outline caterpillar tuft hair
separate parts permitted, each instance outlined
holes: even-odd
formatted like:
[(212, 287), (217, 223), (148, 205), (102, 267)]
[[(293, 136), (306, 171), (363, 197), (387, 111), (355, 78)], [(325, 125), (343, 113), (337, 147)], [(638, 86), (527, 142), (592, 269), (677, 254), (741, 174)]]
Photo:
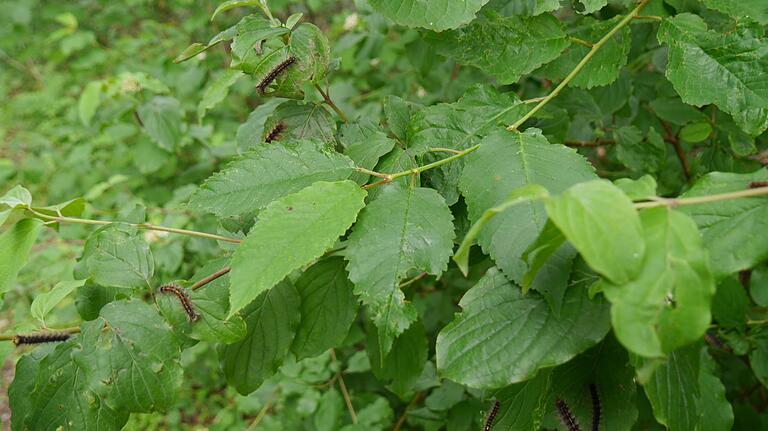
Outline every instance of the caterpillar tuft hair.
[(60, 342), (68, 340), (70, 338), (70, 334), (59, 332), (44, 332), (35, 334), (17, 335), (15, 336), (12, 341), (17, 346), (24, 344), (37, 344), (53, 342)]
[(194, 307), (188, 296), (180, 286), (172, 284), (168, 284), (160, 287), (160, 292), (177, 296), (184, 310), (187, 315), (190, 322), (193, 322), (199, 319), (199, 315), (194, 308)]
[(567, 431), (582, 431), (578, 423), (569, 408), (566, 402), (559, 398), (555, 402), (558, 413), (560, 419)]
[(592, 431), (599, 431), (601, 418), (601, 402), (597, 388), (595, 384), (591, 383), (589, 386), (589, 390), (592, 403)]
[(768, 187), (768, 181), (754, 181), (749, 184), (749, 188), (752, 189), (766, 187)]
[(499, 401), (496, 401), (493, 406), (488, 416), (484, 426), (483, 431), (491, 431), (495, 418), (499, 411), (501, 405)]
[(282, 134), (287, 128), (286, 124), (282, 122), (279, 122), (272, 128), (265, 138), (265, 143), (270, 143), (274, 141), (278, 141), (281, 137)]
[(271, 83), (287, 70), (287, 68), (294, 64), (297, 60), (296, 57), (291, 56), (284, 60), (278, 64), (261, 80), (257, 86), (258, 93), (264, 94)]

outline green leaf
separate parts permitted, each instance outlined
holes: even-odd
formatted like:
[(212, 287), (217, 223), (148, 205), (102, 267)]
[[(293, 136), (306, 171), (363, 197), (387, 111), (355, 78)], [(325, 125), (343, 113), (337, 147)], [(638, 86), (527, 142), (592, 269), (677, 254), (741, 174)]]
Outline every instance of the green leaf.
[(459, 268), (465, 276), (468, 274), (468, 269), (469, 251), (476, 238), (483, 229), (495, 216), (516, 205), (523, 203), (542, 200), (550, 196), (545, 188), (536, 184), (529, 184), (511, 192), (507, 199), (500, 204), (485, 211), (481, 217), (474, 223), (466, 235), (459, 248), (456, 252), (453, 258)]
[(628, 178), (621, 178), (614, 181), (614, 185), (621, 189), (631, 200), (635, 201), (652, 199), (657, 196), (657, 183), (653, 176), (649, 175), (644, 175), (636, 180)]
[(364, 209), (349, 238), (346, 254), (350, 279), (355, 285), (355, 293), (367, 307), (370, 316), (378, 329), (380, 354), (383, 358), (390, 349), (394, 339), (416, 321), (417, 313), (413, 305), (407, 301), (398, 283), (412, 270), (416, 269), (438, 276), (445, 270), (453, 247), (454, 230), (451, 213), (442, 197), (432, 189), (421, 188), (386, 189)]
[(73, 281), (63, 281), (59, 282), (48, 292), (36, 296), (33, 301), (30, 307), (31, 315), (45, 325), (45, 317), (51, 311), (76, 288), (83, 286), (85, 284), (85, 280), (75, 280)]
[(175, 401), (175, 395), (181, 383), (182, 370), (179, 364), (180, 349), (176, 336), (154, 309), (145, 303), (136, 300), (111, 303), (102, 309), (100, 319), (82, 324), (82, 333), (61, 344), (40, 362), (33, 389), (28, 395), (32, 412), (25, 419), (25, 429), (53, 430), (58, 429), (121, 429), (129, 412), (148, 412), (168, 409)]
[(343, 180), (349, 177), (353, 171), (354, 163), (349, 159), (328, 148), (324, 144), (313, 141), (302, 140), (294, 142), (279, 142), (272, 145), (259, 146), (229, 164), (221, 171), (213, 175), (203, 183), (190, 200), (190, 207), (211, 212), (221, 217), (230, 217), (253, 212), (262, 208), (271, 202), (286, 195), (300, 190), (318, 181), (332, 181)]
[(244, 241), (238, 247), (233, 256), (231, 265), (230, 316), (239, 311), (264, 291), (270, 289), (291, 272), (319, 257), (352, 225), (364, 203), (366, 192), (351, 181), (330, 182), (318, 182), (296, 193), (283, 197), (266, 207)]
[(710, 123), (706, 122), (699, 122), (686, 125), (680, 131), (679, 136), (683, 141), (691, 143), (697, 143), (706, 140), (711, 134), (713, 129)]
[[(190, 337), (203, 341), (227, 344), (242, 340), (245, 336), (247, 331), (246, 324), (240, 315), (235, 315), (228, 318), (229, 310), (229, 294), (230, 282), (229, 275), (224, 275), (198, 289), (191, 292), (189, 296), (191, 302), (200, 316), (199, 320), (192, 324)], [(216, 262), (203, 268), (190, 279), (190, 283), (197, 282), (219, 270), (224, 266), (221, 262)], [(189, 323), (185, 315), (185, 325)], [(179, 306), (177, 300), (175, 306)]]
[(599, 342), (610, 329), (608, 307), (603, 303), (590, 301), (582, 288), (568, 288), (562, 307), (560, 317), (555, 317), (544, 299), (538, 293), (530, 292), (525, 296), (496, 269), (491, 269), (479, 283), (465, 294), (460, 303), (463, 311), (438, 334), (436, 351), (438, 369), (442, 376), (474, 388), (493, 389), (524, 381), (534, 377), (540, 369), (565, 363), (578, 354)]
[(587, 14), (595, 12), (601, 9), (608, 4), (608, 0), (578, 0), (584, 7), (584, 11), (581, 13)]
[[(740, 118), (745, 120), (757, 110), (768, 108), (768, 87), (762, 84), (761, 78), (768, 73), (768, 55), (765, 54), (766, 44), (747, 28), (737, 28), (734, 32), (720, 33), (708, 30), (706, 22), (698, 16), (686, 13), (665, 19), (659, 30), (658, 39), (669, 46), (669, 57), (666, 75), (682, 98), (684, 102), (698, 106), (713, 103), (726, 112), (731, 113), (738, 122)], [(760, 132), (766, 129), (758, 130), (748, 122), (741, 122), (741, 127), (752, 132)]]
[(703, 0), (703, 3), (708, 7), (728, 14), (736, 18), (742, 18), (754, 21), (763, 25), (768, 25), (768, 4), (761, 0)]
[(0, 205), (5, 205), (13, 209), (30, 207), (32, 204), (32, 198), (31, 193), (27, 189), (20, 185), (16, 185), (5, 193), (0, 199)]
[[(464, 150), (479, 143), (485, 136), (510, 124), (524, 114), (526, 108), (514, 93), (501, 93), (489, 86), (476, 85), (469, 88), (459, 100), (450, 104), (438, 104), (423, 109), (411, 115), (411, 121), (408, 127), (408, 139), (410, 150), (417, 154), (425, 153), (431, 147), (449, 148), (456, 150)], [(443, 195), (450, 206), (458, 202), (459, 194), (457, 188), (465, 160), (459, 159), (436, 169), (425, 172), (425, 176), (431, 185)], [(442, 153), (431, 153), (424, 156), (425, 162), (434, 162), (447, 156)]]
[(264, 292), (241, 313), (249, 330), (243, 341), (223, 346), (220, 356), (223, 370), (229, 384), (234, 386), (240, 394), (246, 395), (258, 389), (265, 380), (273, 375), (280, 367), (288, 354), (301, 317), (299, 311), (301, 299), (292, 284), (283, 280), (271, 290)]
[(357, 316), (358, 306), (357, 301), (353, 294), (353, 285), (348, 279), (347, 273), (344, 267), (344, 260), (339, 257), (333, 257), (319, 262), (306, 270), (296, 282), (295, 286), (301, 298), (301, 321), (292, 344), (291, 349), (299, 360), (308, 357), (313, 357), (341, 344), (349, 332), (350, 327)]
[(164, 150), (171, 152), (175, 151), (182, 139), (182, 120), (181, 105), (177, 99), (170, 97), (155, 97), (137, 108), (137, 113), (145, 131), (152, 141)]
[[(716, 278), (721, 278), (732, 273), (753, 267), (768, 258), (768, 198), (764, 197), (751, 198), (701, 204), (683, 207), (679, 210), (691, 216), (698, 226), (703, 236), (705, 246), (709, 253), (711, 269)], [(686, 198), (739, 191), (747, 189), (752, 181), (768, 181), (768, 170), (761, 169), (750, 174), (743, 174), (712, 172), (699, 179), (682, 197)]]
[(437, 52), (450, 58), (463, 65), (474, 66), (493, 76), (502, 84), (516, 83), (520, 77), (557, 58), (570, 44), (560, 22), (549, 13), (532, 17), (523, 17), (517, 16), (505, 17), (493, 12), (487, 12), (468, 25), (445, 33), (429, 33), (426, 39)]
[[(375, 168), (380, 158), (390, 152), (394, 147), (395, 141), (389, 138), (379, 127), (370, 121), (362, 121), (344, 125), (341, 130), (340, 142), (345, 148), (344, 152), (348, 157), (354, 161), (356, 166), (371, 170)], [(351, 179), (361, 185), (366, 184), (371, 176), (361, 173), (354, 173)]]
[(546, 12), (551, 12), (560, 9), (561, 5), (561, 0), (491, 0), (487, 7), (494, 9), (505, 15), (519, 15), (532, 16), (539, 15)]
[(490, 0), (432, 0), (428, 1), (416, 0), (369, 0), (370, 4), (374, 9), (399, 25), (411, 27), (421, 27), (436, 31), (441, 31), (452, 28), (456, 28), (473, 20), (476, 13)]
[[(233, 59), (231, 67), (240, 69), (249, 74), (253, 73), (257, 66), (266, 59), (261, 50), (262, 46), (262, 42), (281, 36), (290, 32), (289, 29), (281, 26), (277, 27), (273, 26), (269, 20), (257, 15), (246, 15), (241, 21), (236, 24), (233, 38), (231, 46)], [(279, 50), (275, 50), (267, 53), (277, 52)], [(258, 46), (260, 49), (253, 49)]]
[[(715, 284), (708, 267), (708, 258), (695, 223), (685, 214), (664, 207), (645, 210), (640, 215), (646, 247), (641, 272), (628, 283), (603, 283), (603, 292), (612, 305), (611, 312), (614, 332), (623, 345), (631, 351), (644, 356), (661, 356), (702, 337), (711, 321), (710, 303), (715, 290)], [(617, 253), (606, 249), (605, 254)]]
[[(652, 406), (655, 419), (672, 431), (678, 431), (699, 429), (710, 431), (730, 429), (733, 423), (733, 414), (732, 409), (725, 396), (725, 387), (715, 375), (715, 363), (704, 348), (698, 343), (679, 350), (670, 354), (666, 362), (657, 368), (651, 380), (644, 386), (645, 392)], [(643, 365), (644, 361), (637, 358), (634, 361), (636, 369)]]
[(101, 103), (101, 98), (103, 85), (103, 81), (92, 81), (87, 84), (80, 96), (78, 103), (78, 111), (79, 117), (83, 125), (89, 126)]
[(547, 222), (541, 236), (529, 247), (523, 257), (527, 261), (529, 270), (524, 274), (521, 285), (524, 295), (530, 288), (538, 291), (545, 299), (556, 316), (560, 315), (562, 304), (569, 282), (569, 278), (577, 252), (565, 239), (562, 234), (551, 222)]
[(545, 202), (548, 216), (584, 258), (591, 268), (602, 274), (615, 283), (624, 284), (633, 279), (640, 271), (644, 254), (646, 248), (639, 216), (630, 199), (619, 189), (606, 180), (594, 180), (573, 186), (560, 196)]
[(719, 326), (723, 328), (735, 329), (743, 331), (746, 325), (748, 316), (751, 308), (750, 301), (746, 291), (739, 281), (734, 277), (728, 277), (719, 284), (712, 300), (712, 316)]
[(371, 368), (376, 378), (383, 382), (387, 382), (389, 389), (402, 399), (406, 399), (412, 392), (421, 374), (427, 360), (428, 346), (427, 337), (422, 322), (416, 322), (395, 339), (389, 352), (383, 359), (380, 354), (382, 348), (378, 345), (379, 337), (375, 327), (370, 329), (367, 349), (371, 363)]
[(239, 7), (254, 6), (258, 6), (260, 2), (259, 0), (228, 0), (223, 2), (216, 8), (211, 16), (210, 20), (213, 21), (219, 14), (229, 10), (234, 9)]
[(198, 122), (202, 122), (203, 119), (207, 111), (208, 111), (223, 101), (229, 93), (229, 88), (245, 75), (242, 72), (230, 69), (226, 71), (210, 84), (206, 89), (198, 105), (197, 110)]
[(88, 238), (84, 248), (82, 260), (85, 264), (90, 278), (97, 284), (121, 288), (148, 288), (154, 271), (154, 262), (149, 245), (144, 239), (138, 229), (132, 226), (116, 223), (103, 227), (93, 232)]
[(265, 135), (279, 124), (285, 125), (280, 140), (285, 141), (306, 139), (317, 140), (330, 144), (335, 144), (336, 121), (332, 114), (322, 105), (312, 103), (304, 104), (294, 101), (287, 101), (279, 106), (266, 121), (264, 127)]
[(643, 138), (642, 133), (636, 126), (624, 126), (616, 129), (613, 133), (618, 145), (617, 152), (618, 159), (626, 166), (636, 172), (640, 172), (644, 173), (649, 172), (653, 173), (658, 172), (664, 168), (667, 157), (667, 149), (666, 144), (663, 139), (653, 127), (648, 130), (647, 139)]
[[(551, 145), (538, 130), (530, 129), (523, 133), (498, 132), (487, 137), (478, 150), (468, 155), (459, 186), (466, 200), (470, 221), (475, 224), (486, 210), (500, 204), (515, 190), (530, 184), (540, 184), (552, 194), (558, 194), (574, 184), (596, 178), (593, 169), (587, 161), (575, 151), (560, 145)], [(547, 219), (542, 203), (529, 202), (509, 209), (493, 218), (478, 236), (478, 242), (484, 251), (492, 257), (503, 272), (513, 280), (520, 281), (527, 268), (521, 256), (536, 239), (543, 228)]]
[(25, 264), (42, 225), (41, 221), (30, 219), (20, 221), (10, 229), (0, 235), (0, 294), (4, 294), (11, 286), (15, 281), (19, 271)]
[(81, 318), (87, 321), (93, 320), (97, 318), (103, 306), (115, 300), (118, 289), (113, 287), (100, 286), (91, 282), (87, 281), (84, 285), (77, 289), (75, 296), (75, 305)]
[[(628, 56), (631, 46), (631, 32), (628, 26), (623, 28), (599, 50), (568, 85), (586, 89), (610, 84), (618, 79), (621, 69), (627, 64)], [(588, 53), (591, 48), (577, 43), (572, 43), (568, 49), (556, 60), (543, 67), (540, 71), (547, 77), (556, 81), (565, 78)], [(569, 36), (583, 40), (589, 43), (594, 43), (607, 34), (618, 22), (623, 17), (617, 16), (611, 20), (599, 21), (589, 17), (584, 17), (573, 27), (569, 28)]]
[(237, 26), (233, 26), (224, 30), (215, 36), (206, 44), (198, 43), (194, 43), (189, 46), (176, 57), (173, 61), (177, 64), (183, 62), (192, 58), (218, 44), (224, 41), (231, 40), (237, 33)]
[(600, 429), (613, 430), (632, 430), (638, 415), (636, 404), (636, 385), (633, 380), (634, 372), (626, 352), (613, 337), (608, 336), (603, 342), (575, 358), (571, 361), (552, 370), (543, 370), (533, 379), (507, 387), (495, 393), (495, 398), (502, 404), (494, 426), (499, 429), (514, 431), (525, 431), (539, 428), (546, 417), (550, 415), (552, 422), (559, 421), (553, 408), (555, 400), (559, 398), (566, 401), (572, 413), (584, 428), (592, 422), (592, 405), (589, 386), (594, 384), (601, 402)]

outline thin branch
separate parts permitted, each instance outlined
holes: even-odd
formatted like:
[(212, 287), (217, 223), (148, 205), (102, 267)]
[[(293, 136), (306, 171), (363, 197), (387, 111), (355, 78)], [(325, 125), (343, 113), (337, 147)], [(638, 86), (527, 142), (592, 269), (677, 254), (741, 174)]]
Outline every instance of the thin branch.
[(429, 274), (427, 272), (423, 272), (418, 275), (400, 284), (399, 284), (398, 288), (401, 288), (406, 287), (420, 280)]
[(358, 419), (348, 391), (342, 375), (341, 364), (336, 357), (335, 350), (331, 349), (331, 356), (333, 361), (339, 363), (339, 369), (337, 373), (340, 389), (347, 408), (349, 412), (353, 424), (358, 424)]
[(195, 290), (206, 285), (211, 282), (221, 277), (230, 272), (231, 268), (229, 267), (225, 267), (207, 277), (206, 277), (190, 286), (190, 290)]
[(541, 97), (537, 97), (529, 99), (524, 100), (520, 103), (525, 104), (529, 104), (538, 103), (546, 99), (547, 96), (543, 96)]
[(404, 411), (391, 431), (399, 431), (402, 427), (406, 419), (408, 412), (414, 408), (422, 400), (424, 396), (422, 392), (418, 392), (406, 407)]
[(461, 154), (461, 150), (457, 150), (448, 148), (436, 147), (430, 147), (429, 150), (431, 152), (445, 152), (455, 154)]
[(533, 116), (560, 93), (578, 74), (601, 48), (610, 41), (613, 36), (635, 18), (650, 0), (641, 0), (638, 5), (601, 39), (593, 45), (591, 49), (569, 74), (563, 80), (554, 90), (525, 115), (507, 128), (510, 131), (515, 131), (524, 123)]
[(658, 22), (663, 21), (663, 17), (659, 16), (645, 15), (638, 15), (633, 18), (636, 20), (645, 20), (660, 21)]
[(667, 134), (665, 140), (673, 145), (677, 156), (680, 162), (684, 175), (689, 183), (691, 180), (690, 166), (685, 153), (679, 140), (672, 130), (670, 126), (665, 122), (661, 121), (662, 126), (665, 130)]
[(591, 48), (594, 46), (593, 44), (587, 41), (576, 37), (570, 36), (569, 39), (570, 40), (575, 43), (582, 45), (586, 47)]
[(652, 201), (635, 203), (634, 206), (637, 209), (642, 209), (662, 207), (668, 207), (672, 208), (680, 206), (703, 204), (751, 197), (768, 196), (768, 187), (760, 187), (734, 192), (695, 197), (685, 198), (659, 198)]
[(115, 224), (123, 224), (135, 227), (142, 230), (158, 231), (185, 235), (189, 236), (215, 240), (237, 244), (241, 243), (240, 239), (213, 234), (190, 230), (174, 228), (144, 223), (132, 223), (85, 219), (78, 218), (48, 215), (37, 211), (31, 208), (26, 208), (31, 212), (43, 219), (53, 222), (73, 224), (79, 224), (101, 226)]
[(381, 173), (364, 168), (360, 167), (357, 167), (354, 169), (358, 172), (369, 175), (381, 178), (386, 178), (390, 175), (388, 174)]
[(413, 175), (417, 175), (423, 172), (443, 165), (463, 157), (477, 150), (480, 146), (480, 143), (474, 146), (441, 160), (408, 170), (390, 174), (380, 181), (363, 186), (366, 190), (375, 187), (386, 184), (404, 176)]
[(328, 104), (336, 113), (344, 124), (348, 122), (348, 120), (346, 116), (331, 99), (328, 93), (324, 92), (321, 87), (317, 84), (315, 84), (315, 88), (319, 91), (323, 98), (326, 104)]

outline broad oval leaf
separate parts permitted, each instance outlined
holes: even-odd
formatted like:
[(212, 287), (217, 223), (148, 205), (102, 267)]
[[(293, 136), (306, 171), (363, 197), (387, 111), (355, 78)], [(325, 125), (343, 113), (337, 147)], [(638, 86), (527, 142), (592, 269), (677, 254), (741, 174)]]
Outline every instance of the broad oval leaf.
[(436, 31), (440, 31), (456, 27), (474, 20), (475, 14), (490, 0), (369, 0), (370, 5), (376, 10), (400, 25), (412, 27), (421, 27)]
[(28, 256), (42, 226), (42, 222), (32, 219), (27, 219), (20, 221), (10, 229), (0, 235), (0, 294), (4, 294), (15, 281), (18, 274), (22, 267), (26, 264)]
[(129, 225), (114, 223), (101, 228), (93, 232), (86, 241), (82, 259), (85, 263), (90, 278), (96, 283), (101, 285), (122, 288), (148, 288), (154, 271), (154, 262), (149, 245), (144, 239), (137, 228)]
[[(499, 132), (486, 137), (478, 150), (467, 156), (466, 165), (459, 185), (468, 207), (470, 221), (476, 224), (486, 210), (500, 204), (515, 190), (530, 184), (539, 184), (555, 196), (574, 184), (595, 179), (594, 170), (585, 159), (573, 150), (560, 145), (550, 144), (539, 130), (532, 129), (522, 133)], [(547, 216), (542, 203), (531, 201), (511, 208), (493, 218), (478, 236), (478, 242), (484, 251), (491, 256), (502, 271), (513, 280), (520, 281), (527, 267), (522, 258), (523, 253), (536, 239), (546, 223)]]
[(568, 288), (559, 317), (554, 316), (545, 299), (535, 292), (530, 292), (525, 296), (497, 270), (493, 267), (480, 282), (466, 293), (460, 303), (463, 311), (438, 334), (436, 350), (438, 369), (442, 376), (474, 388), (485, 389), (495, 389), (530, 379), (541, 369), (565, 363), (581, 352), (598, 343), (606, 334), (610, 328), (607, 304), (589, 301), (585, 290), (577, 287)]
[(452, 222), (453, 218), (443, 198), (431, 188), (386, 189), (362, 211), (359, 220), (349, 238), (346, 254), (350, 279), (355, 285), (355, 293), (368, 308), (371, 318), (378, 328), (381, 356), (384, 357), (391, 347), (393, 340), (410, 326), (417, 318), (417, 312), (411, 303), (405, 300), (405, 296), (398, 284), (413, 268), (435, 275), (440, 275), (446, 268), (453, 246), (454, 231)]
[(352, 181), (330, 182), (318, 182), (296, 193), (284, 197), (268, 206), (262, 213), (244, 241), (237, 248), (231, 261), (230, 316), (239, 311), (264, 291), (270, 289), (291, 272), (319, 257), (354, 223), (358, 212), (363, 208), (366, 192)]
[(320, 142), (301, 140), (293, 142), (282, 142), (271, 145), (259, 146), (228, 165), (222, 170), (205, 181), (191, 199), (189, 205), (193, 208), (208, 211), (222, 217), (229, 217), (253, 212), (262, 208), (274, 200), (302, 189), (318, 181), (334, 181), (347, 179), (353, 173), (353, 162), (345, 156), (337, 153)]
[(624, 284), (633, 279), (640, 271), (646, 246), (643, 238), (640, 218), (631, 201), (621, 190), (606, 180), (594, 180), (573, 186), (560, 196), (546, 202), (547, 214), (592, 268), (617, 284)]
[(241, 313), (248, 329), (247, 335), (242, 341), (224, 346), (220, 354), (223, 370), (228, 382), (236, 388), (239, 393), (246, 395), (258, 389), (265, 380), (273, 375), (279, 368), (288, 354), (301, 317), (299, 311), (301, 298), (291, 283), (284, 281), (268, 291), (264, 292)]

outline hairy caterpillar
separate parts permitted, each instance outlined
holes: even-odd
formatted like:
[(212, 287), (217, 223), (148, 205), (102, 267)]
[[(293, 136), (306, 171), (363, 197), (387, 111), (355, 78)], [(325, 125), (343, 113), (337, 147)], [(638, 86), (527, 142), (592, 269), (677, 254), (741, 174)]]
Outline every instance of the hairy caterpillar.
[(561, 421), (567, 430), (568, 431), (581, 431), (580, 427), (565, 401), (564, 401), (557, 397), (556, 403), (556, 407)]
[(38, 344), (42, 343), (66, 341), (70, 338), (70, 334), (59, 332), (49, 332), (45, 333), (41, 333), (22, 335), (17, 335), (13, 337), (13, 342), (16, 346), (24, 344)]
[(491, 431), (493, 423), (498, 412), (500, 408), (500, 402), (496, 401), (493, 406), (488, 416), (483, 429), (485, 431)]
[(600, 426), (601, 414), (601, 402), (597, 388), (595, 384), (591, 383), (589, 386), (589, 390), (591, 398), (592, 404), (592, 431), (598, 431)]
[(768, 181), (754, 181), (749, 184), (749, 188), (752, 189), (757, 188), (768, 187)]
[(258, 92), (262, 94), (264, 93), (271, 83), (283, 73), (285, 72), (287, 68), (296, 62), (296, 57), (291, 56), (284, 60), (273, 68), (261, 81), (257, 86)]
[(168, 294), (172, 294), (176, 295), (180, 302), (182, 306), (190, 321), (191, 322), (198, 320), (199, 316), (187, 295), (179, 286), (173, 284), (169, 284), (160, 287), (160, 292)]
[(265, 138), (265, 142), (268, 143), (279, 140), (282, 134), (287, 128), (284, 122), (280, 122), (274, 126), (270, 131)]

